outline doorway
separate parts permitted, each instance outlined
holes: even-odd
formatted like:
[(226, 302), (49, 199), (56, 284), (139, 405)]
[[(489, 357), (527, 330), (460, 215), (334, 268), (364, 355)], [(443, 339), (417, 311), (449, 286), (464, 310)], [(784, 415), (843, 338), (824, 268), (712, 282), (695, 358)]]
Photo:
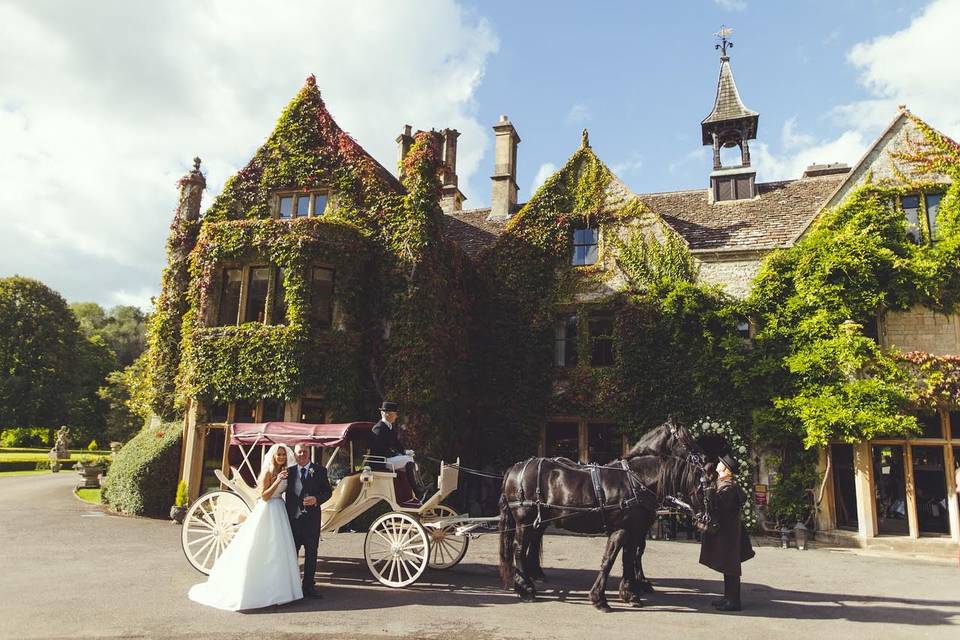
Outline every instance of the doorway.
[(831, 448), (833, 484), (834, 494), (834, 508), (837, 527), (856, 530), (858, 526), (858, 519), (856, 495), (853, 445), (847, 444), (833, 444)]
[(877, 527), (879, 535), (905, 535), (909, 534), (905, 488), (904, 449), (903, 445), (875, 445), (871, 446), (876, 502)]
[(914, 445), (911, 452), (916, 493), (917, 515), (920, 534), (949, 534), (949, 524), (944, 449), (943, 445), (931, 446), (918, 446)]

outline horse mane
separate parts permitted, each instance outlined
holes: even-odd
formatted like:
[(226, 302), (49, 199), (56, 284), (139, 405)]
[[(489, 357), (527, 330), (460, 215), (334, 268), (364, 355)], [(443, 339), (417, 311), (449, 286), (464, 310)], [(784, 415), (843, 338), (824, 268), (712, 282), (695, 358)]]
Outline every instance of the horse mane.
[(630, 448), (624, 456), (624, 460), (647, 455), (653, 455), (658, 456), (670, 452), (667, 445), (675, 430), (678, 426), (671, 417), (664, 423), (648, 431), (638, 440), (634, 446)]

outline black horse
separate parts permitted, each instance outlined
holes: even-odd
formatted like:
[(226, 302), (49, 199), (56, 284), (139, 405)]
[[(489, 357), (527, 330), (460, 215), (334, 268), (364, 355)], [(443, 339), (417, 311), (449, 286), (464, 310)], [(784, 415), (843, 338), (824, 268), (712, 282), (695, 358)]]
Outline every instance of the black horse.
[(669, 496), (681, 496), (696, 505), (701, 504), (699, 498), (701, 459), (693, 438), (685, 428), (669, 421), (644, 436), (623, 459), (604, 466), (584, 466), (563, 458), (534, 458), (514, 465), (505, 473), (500, 502), (500, 573), (506, 589), (512, 586), (522, 599), (533, 599), (536, 594), (534, 579), (543, 577), (539, 559), (544, 531), (550, 525), (581, 533), (607, 533), (608, 539), (599, 574), (590, 592), (590, 601), (601, 611), (610, 611), (605, 595), (606, 580), (618, 553), (623, 549), (623, 573), (619, 593), (624, 602), (640, 604), (643, 578), (637, 555), (655, 518), (656, 509)]

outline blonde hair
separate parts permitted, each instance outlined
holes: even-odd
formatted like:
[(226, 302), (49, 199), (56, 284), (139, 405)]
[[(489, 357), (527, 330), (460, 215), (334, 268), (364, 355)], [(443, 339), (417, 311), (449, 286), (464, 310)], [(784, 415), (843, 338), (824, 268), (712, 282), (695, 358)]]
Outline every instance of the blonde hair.
[(285, 470), (285, 466), (279, 466), (275, 459), (277, 454), (280, 450), (284, 450), (288, 461), (292, 458), (292, 454), (289, 448), (285, 445), (277, 443), (268, 450), (263, 462), (261, 471), (258, 477), (258, 487), (261, 492), (272, 483), (281, 470)]

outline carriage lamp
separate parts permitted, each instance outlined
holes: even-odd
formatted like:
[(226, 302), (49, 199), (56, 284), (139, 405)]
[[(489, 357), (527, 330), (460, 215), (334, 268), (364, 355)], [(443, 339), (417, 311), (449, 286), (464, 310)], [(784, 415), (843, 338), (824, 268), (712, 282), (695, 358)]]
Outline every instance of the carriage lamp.
[(794, 533), (798, 550), (807, 550), (807, 544), (809, 531), (805, 525), (801, 522), (798, 522), (794, 528)]
[(781, 549), (788, 549), (790, 545), (789, 544), (791, 530), (785, 526), (781, 528), (780, 533)]

